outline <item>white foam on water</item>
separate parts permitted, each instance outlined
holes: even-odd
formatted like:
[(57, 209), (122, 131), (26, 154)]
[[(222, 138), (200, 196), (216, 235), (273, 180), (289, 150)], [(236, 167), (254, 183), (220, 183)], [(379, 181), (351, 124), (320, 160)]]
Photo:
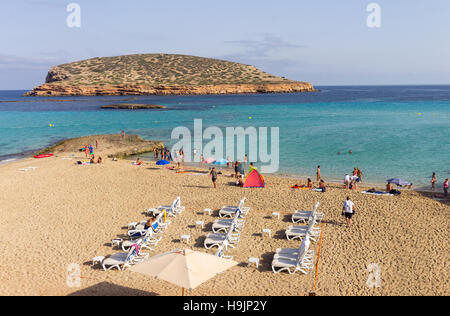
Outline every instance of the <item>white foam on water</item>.
[(18, 160), (18, 158), (11, 158), (13, 159), (0, 160), (0, 164), (4, 164)]

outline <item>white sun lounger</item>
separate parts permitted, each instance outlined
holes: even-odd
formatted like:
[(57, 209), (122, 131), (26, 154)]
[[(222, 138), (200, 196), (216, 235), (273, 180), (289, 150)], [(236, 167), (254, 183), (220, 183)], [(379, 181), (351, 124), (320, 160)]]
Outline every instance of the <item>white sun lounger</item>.
[(214, 233), (217, 233), (222, 232), (227, 233), (230, 228), (231, 228), (233, 224), (237, 224), (235, 225), (235, 229), (236, 231), (240, 231), (243, 229), (245, 221), (241, 220), (229, 219), (217, 219), (213, 224), (212, 229)]
[(233, 218), (235, 214), (238, 209), (241, 211), (241, 216), (246, 216), (250, 209), (249, 207), (244, 207), (245, 200), (246, 198), (245, 197), (239, 202), (238, 206), (223, 206), (219, 212), (219, 217), (226, 217)]
[(121, 253), (117, 253), (110, 256), (104, 259), (101, 264), (104, 270), (107, 271), (115, 268), (119, 270), (124, 270), (129, 267), (136, 263), (140, 262), (144, 260), (148, 257), (148, 254), (142, 254), (141, 252), (138, 257), (137, 252), (134, 246), (129, 252)]
[(310, 244), (309, 236), (307, 236), (302, 243), (299, 250), (297, 248), (298, 254), (276, 254), (272, 262), (272, 269), (275, 274), (286, 270), (290, 275), (298, 271), (304, 274), (308, 274), (312, 270), (313, 266), (314, 252), (313, 250), (309, 250)]
[(299, 239), (303, 239), (307, 234), (309, 235), (311, 240), (316, 241), (316, 238), (320, 236), (321, 228), (319, 227), (315, 227), (316, 222), (314, 218), (313, 220), (311, 220), (308, 226), (289, 226), (289, 227), (286, 231), (286, 236), (288, 240)]
[(240, 238), (240, 234), (232, 231), (231, 229), (227, 234), (221, 233), (212, 233), (208, 234), (204, 242), (204, 245), (206, 249), (211, 249), (209, 248), (224, 246), (226, 250), (229, 246), (233, 248), (235, 248), (239, 242)]
[(156, 247), (161, 240), (162, 236), (158, 234), (153, 232), (153, 230), (148, 230), (146, 234), (143, 238), (121, 241), (121, 247), (123, 251), (128, 251), (133, 244), (138, 244), (141, 249), (147, 249), (152, 251), (156, 249), (153, 248)]
[(321, 202), (317, 202), (314, 207), (312, 211), (302, 210), (296, 210), (292, 216), (292, 222), (295, 223), (299, 223), (301, 222), (305, 224), (309, 223), (310, 220), (312, 220), (314, 214), (316, 215), (316, 219), (323, 217), (323, 213), (316, 212)]

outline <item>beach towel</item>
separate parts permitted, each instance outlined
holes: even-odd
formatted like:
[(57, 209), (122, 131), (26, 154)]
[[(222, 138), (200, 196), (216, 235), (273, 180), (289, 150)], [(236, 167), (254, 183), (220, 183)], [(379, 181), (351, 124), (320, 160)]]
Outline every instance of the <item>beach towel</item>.
[(134, 248), (136, 252), (136, 255), (139, 256), (140, 256), (139, 247), (137, 244), (133, 244), (132, 246), (131, 244), (131, 248)]
[(371, 192), (365, 191), (360, 192), (363, 194), (375, 195), (380, 196), (393, 196), (393, 194), (387, 193), (389, 192), (379, 191)]

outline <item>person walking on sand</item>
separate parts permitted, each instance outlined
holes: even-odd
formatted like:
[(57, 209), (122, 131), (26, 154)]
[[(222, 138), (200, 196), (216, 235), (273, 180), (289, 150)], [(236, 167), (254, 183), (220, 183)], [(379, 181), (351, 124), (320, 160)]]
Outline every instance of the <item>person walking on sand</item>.
[(95, 143), (96, 141), (96, 149), (98, 149), (98, 140), (96, 139)]
[(357, 177), (359, 178), (359, 182), (362, 182), (362, 172), (360, 168), (358, 166), (357, 168)]
[(214, 167), (213, 167), (210, 172), (210, 176), (212, 177), (212, 183), (213, 181), (214, 188), (216, 188), (217, 174), (217, 173)]
[(444, 198), (445, 199), (447, 199), (448, 195), (449, 184), (449, 180), (448, 178), (446, 179), (445, 180), (443, 184)]
[(317, 168), (317, 172), (316, 173), (317, 177), (316, 180), (319, 181), (320, 181), (321, 177), (320, 164)]
[(437, 181), (436, 174), (437, 173), (433, 172), (431, 180), (431, 187), (434, 192), (435, 189), (435, 185)]
[(355, 213), (356, 208), (354, 204), (350, 199), (350, 197), (347, 197), (346, 201), (344, 203), (343, 207), (343, 211), (342, 215), (345, 216), (347, 224), (347, 227), (351, 227), (352, 222), (352, 218)]

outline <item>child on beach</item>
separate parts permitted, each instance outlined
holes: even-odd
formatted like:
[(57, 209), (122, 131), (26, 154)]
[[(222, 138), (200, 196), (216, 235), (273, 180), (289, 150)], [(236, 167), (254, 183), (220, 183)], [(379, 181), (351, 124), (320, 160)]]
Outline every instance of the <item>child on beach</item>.
[(136, 163), (135, 161), (135, 165), (139, 166), (143, 165), (143, 162), (139, 159), (141, 158), (137, 158)]

